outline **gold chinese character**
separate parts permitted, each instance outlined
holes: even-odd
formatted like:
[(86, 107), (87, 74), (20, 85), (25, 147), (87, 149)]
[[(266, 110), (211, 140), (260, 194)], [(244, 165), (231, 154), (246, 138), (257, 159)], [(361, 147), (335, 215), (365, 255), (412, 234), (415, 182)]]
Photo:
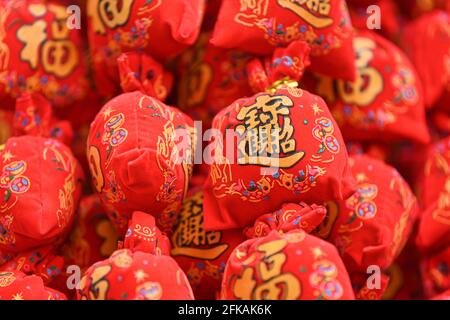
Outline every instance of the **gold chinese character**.
[[(312, 26), (316, 28), (324, 28), (329, 26), (333, 23), (333, 19), (328, 17), (331, 10), (331, 6), (328, 0), (302, 0), (298, 1), (286, 0), (277, 0), (278, 4), (282, 7), (292, 11), (296, 14), (306, 22)], [(312, 13), (313, 12), (321, 16), (317, 16)]]
[(17, 37), (24, 45), (20, 52), (21, 59), (29, 63), (32, 69), (36, 69), (40, 60), (43, 68), (47, 73), (60, 77), (66, 77), (72, 72), (77, 65), (79, 59), (77, 49), (75, 45), (69, 38), (69, 30), (66, 24), (67, 13), (63, 7), (53, 5), (49, 5), (49, 11), (55, 15), (55, 20), (50, 24), (51, 38), (47, 33), (47, 22), (43, 20), (36, 20), (33, 24), (21, 26), (18, 30)]
[(251, 27), (256, 24), (262, 19), (264, 19), (267, 13), (269, 2), (269, 0), (240, 0), (241, 7), (240, 8), (240, 12), (236, 14), (235, 19), (236, 22), (248, 27)]
[(183, 202), (183, 206), (180, 215), (180, 219), (176, 227), (172, 237), (172, 242), (173, 248), (171, 252), (173, 256), (180, 255), (188, 256), (198, 258), (214, 260), (224, 252), (228, 248), (228, 244), (220, 244), (221, 236), (221, 231), (212, 231), (206, 232), (203, 227), (203, 192), (198, 192)]
[(241, 6), (240, 11), (250, 11), (254, 14), (259, 16), (263, 16), (266, 15), (268, 6), (268, 0), (240, 0)]
[(29, 63), (31, 68), (34, 69), (36, 68), (39, 60), (39, 49), (41, 45), (47, 38), (46, 30), (47, 26), (46, 22), (42, 20), (39, 20), (30, 25), (24, 25), (18, 29), (17, 36), (20, 41), (25, 44), (20, 53), (20, 59)]
[(257, 97), (255, 103), (249, 106), (242, 107), (236, 118), (245, 123), (236, 126), (236, 131), (241, 138), (238, 144), (239, 153), (238, 158), (238, 164), (255, 164), (263, 166), (271, 166), (285, 168), (291, 167), (304, 157), (304, 152), (296, 152), (296, 142), (293, 137), (294, 129), (291, 122), (290, 116), (290, 108), (293, 107), (293, 102), (288, 96), (264, 94)]
[(50, 40), (45, 42), (44, 46), (42, 48), (42, 65), (45, 71), (49, 73), (53, 74), (59, 77), (65, 77), (69, 75), (74, 69), (78, 63), (78, 54), (77, 49), (74, 43), (69, 40), (60, 40), (50, 41)]
[(256, 268), (259, 273), (259, 277), (265, 282), (257, 286), (253, 276), (255, 270), (251, 267), (246, 267), (240, 277), (238, 277), (234, 283), (233, 290), (234, 294), (237, 298), (249, 300), (251, 299), (264, 300), (289, 300), (296, 299), (300, 296), (301, 290), (300, 281), (292, 274), (287, 272), (283, 274), (282, 268), (286, 260), (286, 255), (281, 251), (287, 246), (287, 239), (279, 239), (262, 244), (257, 247), (258, 251), (264, 253)]
[(319, 13), (320, 15), (324, 15), (328, 16), (330, 12), (331, 8), (329, 1), (330, 0), (300, 0), (299, 3), (303, 5), (304, 4), (306, 4), (306, 7), (311, 11), (313, 11)]
[(67, 24), (68, 13), (66, 11), (65, 7), (57, 5), (54, 5), (50, 4), (49, 7), (49, 11), (53, 13), (54, 14), (56, 19), (52, 22), (51, 27), (51, 29), (52, 35), (54, 39), (63, 40), (68, 38), (70, 32), (68, 27)]
[(357, 77), (354, 82), (350, 82), (341, 80), (337, 81), (337, 88), (340, 96), (345, 103), (350, 104), (355, 104), (361, 106), (366, 106), (372, 103), (383, 90), (383, 80), (382, 76), (377, 69), (369, 66), (370, 61), (373, 59), (373, 50), (377, 47), (373, 40), (366, 38), (355, 38), (354, 45), (356, 52), (356, 58)]

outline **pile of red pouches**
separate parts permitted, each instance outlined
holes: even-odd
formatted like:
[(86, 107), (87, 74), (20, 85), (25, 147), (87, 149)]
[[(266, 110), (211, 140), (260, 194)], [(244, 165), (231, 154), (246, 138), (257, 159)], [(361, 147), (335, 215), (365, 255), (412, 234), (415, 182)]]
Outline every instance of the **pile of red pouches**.
[[(450, 5), (448, 1), (390, 0), (369, 1), (337, 0), (304, 1), (284, 0), (239, 1), (233, 0), (98, 0), (76, 1), (52, 0), (0, 0), (0, 299), (112, 300), (207, 299), (339, 300), (348, 299), (450, 299)], [(78, 3), (80, 15), (66, 7)]]

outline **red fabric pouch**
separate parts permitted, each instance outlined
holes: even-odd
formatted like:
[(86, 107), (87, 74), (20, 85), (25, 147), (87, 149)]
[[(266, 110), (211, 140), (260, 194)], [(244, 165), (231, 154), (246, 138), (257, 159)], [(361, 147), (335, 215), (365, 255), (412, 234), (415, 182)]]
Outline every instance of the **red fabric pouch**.
[(186, 276), (175, 260), (168, 255), (170, 251), (170, 240), (155, 226), (155, 218), (143, 212), (134, 212), (127, 231), (124, 244), (125, 249), (120, 249), (116, 251), (107, 259), (96, 263), (87, 270), (80, 283), (80, 288), (77, 293), (78, 298), (82, 300), (194, 300), (193, 293)]
[(79, 299), (84, 300), (193, 300), (192, 290), (186, 277), (182, 270), (171, 257), (162, 255), (158, 256), (149, 254), (142, 252), (133, 252), (128, 249), (121, 249), (114, 252), (109, 259), (96, 263), (88, 269), (80, 284), (81, 288), (78, 293)]
[(2, 167), (2, 173), (0, 179), (0, 188), (2, 192), (0, 199), (0, 239), (1, 264), (19, 253), (50, 245), (56, 246), (64, 240), (71, 228), (75, 212), (81, 192), (81, 186), (83, 175), (69, 148), (55, 140), (39, 137), (27, 136), (9, 138), (1, 151)]
[(174, 228), (174, 231), (171, 237), (172, 248), (171, 255), (181, 267), (186, 274), (194, 292), (196, 299), (215, 299), (219, 293), (224, 269), (227, 261), (233, 249), (245, 240), (241, 229), (234, 229), (214, 231), (205, 231), (203, 225), (204, 212), (203, 211), (203, 191), (197, 190), (185, 199), (182, 206), (178, 221)]
[(223, 0), (211, 42), (218, 47), (235, 48), (257, 54), (264, 55), (272, 53), (276, 47), (286, 46), (293, 41), (298, 40), (306, 41), (311, 47), (311, 69), (316, 72), (325, 74), (329, 76), (351, 80), (355, 79), (354, 56), (352, 43), (353, 31), (345, 1), (341, 0), (331, 1), (301, 1), (279, 0), (247, 1)]
[(340, 253), (349, 273), (360, 272), (365, 273), (369, 265), (376, 265), (382, 270), (388, 268), (401, 251), (409, 236), (418, 211), (417, 201), (409, 186), (394, 168), (380, 161), (364, 155), (350, 157), (350, 165), (358, 184), (356, 192), (349, 199), (327, 202), (328, 216), (318, 229), (315, 234), (335, 244)]
[(0, 300), (67, 300), (66, 296), (62, 293), (44, 286), (44, 284), (41, 278), (37, 276), (29, 276), (17, 271), (11, 272), (0, 272)]
[(189, 45), (194, 43), (199, 33), (202, 20), (205, 0), (174, 0), (168, 1), (126, 0), (122, 1), (112, 0), (89, 0), (87, 6), (89, 42), (96, 84), (100, 94), (108, 97), (112, 97), (120, 92), (119, 75), (117, 68), (117, 59), (122, 53), (137, 51), (147, 53), (160, 60), (165, 61), (172, 58)]
[[(122, 234), (133, 211), (142, 210), (157, 216), (157, 224), (165, 232), (170, 232), (172, 225), (176, 221), (179, 208), (186, 192), (192, 170), (193, 142), (192, 144), (193, 124), (191, 119), (176, 108), (165, 105), (158, 99), (164, 99), (169, 91), (171, 80), (165, 80), (166, 75), (155, 61), (137, 53), (120, 56), (119, 61), (123, 88), (127, 90), (143, 90), (124, 93), (114, 98), (104, 105), (91, 125), (88, 140), (87, 155), (94, 189), (98, 192), (106, 205), (112, 208), (119, 215), (110, 217)], [(144, 66), (141, 75), (135, 75), (136, 65)], [(150, 79), (143, 75), (149, 72), (153, 74)]]
[(258, 237), (246, 241), (238, 246), (231, 255), (227, 263), (222, 283), (221, 299), (234, 300), (241, 299), (260, 300), (338, 300), (355, 299), (349, 277), (336, 249), (333, 245), (317, 237), (307, 234), (306, 230), (314, 229), (322, 220), (326, 213), (325, 207), (309, 206), (292, 204), (284, 205), (279, 211), (261, 216), (252, 228), (247, 229), (246, 234), (251, 237)]
[(0, 0), (0, 40), (0, 99), (2, 107), (14, 108), (14, 99), (23, 93), (38, 92), (43, 94), (56, 107), (66, 107), (82, 99), (89, 89), (89, 84), (86, 76), (87, 70), (84, 59), (82, 37), (79, 29), (68, 29), (67, 22), (68, 13), (65, 6), (41, 0), (21, 0), (17, 1)]
[(406, 56), (394, 45), (387, 40), (373, 32), (365, 31), (360, 31), (355, 35), (354, 46), (356, 55), (357, 79), (353, 82), (338, 80), (327, 77), (317, 76), (315, 81), (310, 81), (307, 87), (311, 86), (312, 91), (325, 99), (329, 106), (346, 139), (357, 141), (381, 141), (390, 142), (394, 140), (407, 139), (420, 143), (428, 143), (430, 139), (426, 124), (421, 84), (415, 70)]
[(13, 129), (14, 116), (14, 112), (9, 110), (0, 110), (0, 144), (2, 144), (6, 143), (7, 139), (11, 137), (13, 135), (14, 127)]
[(355, 190), (354, 180), (350, 172), (346, 148), (339, 130), (324, 102), (320, 97), (298, 88), (292, 80), (298, 80), (308, 62), (307, 56), (308, 46), (302, 42), (294, 42), (286, 49), (276, 50), (273, 59), (266, 59), (266, 71), (258, 59), (249, 63), (249, 77), (252, 87), (261, 92), (251, 97), (239, 99), (216, 115), (213, 122), (214, 139), (204, 152), (208, 158), (210, 166), (210, 175), (205, 183), (204, 208), (206, 213), (204, 226), (206, 230), (218, 230), (242, 227), (252, 224), (259, 215), (279, 209), (283, 203), (303, 201), (312, 203), (336, 198), (345, 199)]

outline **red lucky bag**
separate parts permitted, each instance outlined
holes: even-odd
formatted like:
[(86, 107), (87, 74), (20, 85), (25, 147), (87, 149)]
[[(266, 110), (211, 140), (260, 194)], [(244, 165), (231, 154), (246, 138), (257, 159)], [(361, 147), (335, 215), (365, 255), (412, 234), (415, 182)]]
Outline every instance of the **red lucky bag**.
[(418, 212), (417, 200), (408, 185), (394, 168), (380, 161), (364, 155), (350, 157), (350, 165), (358, 184), (356, 192), (349, 199), (327, 202), (328, 216), (318, 229), (315, 234), (335, 244), (340, 253), (349, 273), (358, 272), (365, 272), (370, 265), (376, 265), (382, 269), (388, 268), (401, 251), (407, 240)]
[(80, 195), (83, 175), (69, 148), (55, 140), (31, 136), (11, 137), (3, 147), (0, 154), (3, 169), (0, 179), (0, 189), (2, 193), (0, 200), (0, 264), (9, 260), (19, 253), (50, 245), (56, 246), (64, 240), (70, 230)]
[(311, 46), (311, 69), (316, 72), (325, 74), (333, 77), (351, 80), (355, 79), (354, 56), (352, 43), (353, 31), (345, 0), (305, 1), (276, 0), (246, 1), (223, 0), (211, 43), (219, 47), (234, 48), (257, 54), (266, 55), (271, 53), (278, 47), (283, 47), (296, 40), (306, 41)]
[(87, 72), (83, 55), (83, 46), (81, 32), (77, 29), (69, 29), (67, 23), (68, 14), (65, 6), (41, 0), (0, 0), (0, 99), (3, 107), (14, 108), (14, 99), (23, 93), (36, 92), (41, 93), (57, 107), (63, 107), (71, 105), (84, 97), (89, 89), (89, 84), (86, 76)]
[(155, 218), (143, 212), (136, 211), (132, 215), (125, 238), (124, 245), (125, 249), (116, 250), (108, 259), (96, 263), (87, 270), (80, 284), (80, 288), (77, 293), (79, 299), (84, 300), (194, 300), (193, 293), (186, 276), (175, 260), (168, 255), (170, 251), (170, 241), (155, 225)]
[[(430, 13), (426, 14), (407, 24), (402, 33), (402, 45), (406, 53), (415, 67), (423, 86), (425, 104), (427, 108), (433, 107), (440, 98), (445, 94), (450, 95), (450, 14), (442, 11), (437, 10)], [(444, 107), (448, 112), (450, 108), (445, 105)]]
[[(127, 92), (114, 98), (104, 105), (91, 125), (88, 140), (87, 154), (93, 185), (106, 205), (119, 214), (110, 216), (122, 234), (125, 229), (132, 212), (136, 210), (142, 210), (158, 217), (157, 222), (164, 232), (170, 232), (172, 225), (176, 221), (179, 208), (187, 190), (192, 168), (192, 140), (193, 124), (191, 119), (176, 108), (165, 105), (158, 98), (166, 98), (171, 82), (170, 78), (166, 81), (166, 75), (155, 61), (148, 57), (135, 53), (120, 56), (119, 66), (121, 70), (122, 86)], [(137, 65), (142, 66), (142, 73), (152, 73), (152, 77), (148, 78), (143, 74), (138, 75), (133, 71)]]
[(262, 92), (248, 98), (239, 99), (216, 115), (213, 122), (214, 139), (204, 152), (208, 157), (208, 151), (212, 151), (210, 162), (210, 174), (205, 184), (204, 209), (206, 213), (204, 226), (206, 230), (217, 230), (241, 227), (252, 224), (259, 215), (276, 210), (285, 202), (296, 202), (300, 201), (317, 202), (335, 198), (344, 199), (354, 191), (354, 181), (347, 163), (347, 152), (338, 127), (334, 121), (325, 103), (320, 97), (298, 88), (292, 80), (298, 80), (308, 62), (307, 56), (308, 46), (301, 42), (294, 42), (286, 49), (275, 50), (274, 58), (266, 61), (266, 72), (258, 60), (253, 60), (249, 66), (249, 77), (252, 87)]
[(117, 68), (117, 59), (121, 53), (137, 51), (147, 53), (160, 60), (167, 60), (172, 58), (189, 45), (194, 43), (199, 33), (202, 20), (205, 0), (175, 0), (167, 1), (157, 0), (153, 1), (141, 0), (88, 0), (87, 6), (89, 42), (97, 88), (101, 94), (107, 97), (112, 97), (120, 92), (119, 75)]
[(203, 221), (205, 213), (203, 211), (203, 191), (198, 190), (184, 200), (177, 224), (175, 225), (173, 234), (171, 238), (172, 247), (171, 254), (186, 274), (194, 292), (196, 299), (215, 299), (218, 295), (226, 262), (232, 251), (239, 244), (246, 240), (242, 233), (242, 229), (236, 229), (213, 231), (205, 231), (203, 227)]
[(430, 139), (426, 125), (422, 91), (419, 78), (408, 59), (397, 47), (374, 32), (360, 31), (355, 35), (354, 46), (356, 55), (357, 79), (353, 82), (337, 80), (327, 77), (317, 76), (317, 80), (312, 91), (321, 96), (326, 100), (345, 138), (357, 141), (378, 141), (393, 142), (391, 140), (408, 139), (421, 143), (427, 143)]
[(44, 284), (41, 278), (37, 276), (27, 276), (19, 271), (11, 272), (0, 272), (0, 300), (67, 300), (66, 296), (62, 293), (44, 286)]
[(326, 211), (324, 207), (316, 206), (308, 207), (304, 204), (292, 204), (285, 204), (281, 209), (271, 214), (266, 214), (260, 217), (252, 228), (247, 229), (246, 234), (250, 237), (257, 237), (246, 241), (237, 247), (231, 255), (227, 263), (222, 283), (221, 299), (233, 300), (239, 299), (270, 300), (339, 300), (354, 299), (353, 290), (346, 270), (335, 247), (331, 244), (306, 233), (316, 227), (324, 218)]

